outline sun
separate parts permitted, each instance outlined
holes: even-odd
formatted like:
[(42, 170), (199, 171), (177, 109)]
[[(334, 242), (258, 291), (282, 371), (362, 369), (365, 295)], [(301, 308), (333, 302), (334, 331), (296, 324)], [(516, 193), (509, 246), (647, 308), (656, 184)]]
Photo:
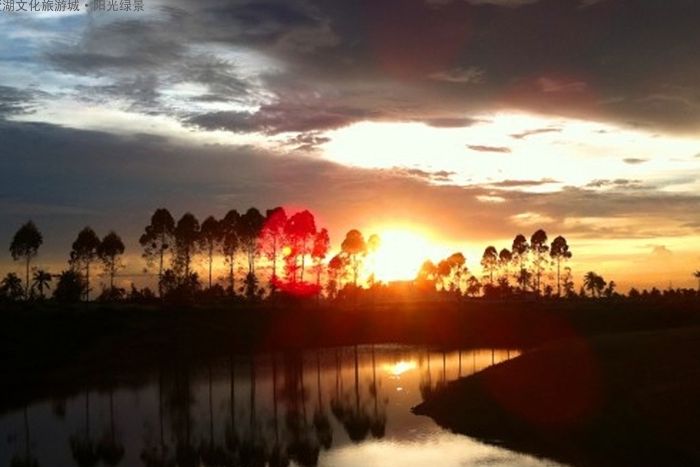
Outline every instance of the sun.
[(380, 244), (378, 249), (368, 257), (368, 261), (365, 267), (369, 272), (374, 271), (376, 280), (387, 283), (393, 281), (410, 280), (415, 278), (423, 262), (427, 259), (432, 259), (435, 254), (436, 244), (431, 241), (428, 236), (414, 230), (403, 228), (381, 228), (375, 230), (380, 238)]

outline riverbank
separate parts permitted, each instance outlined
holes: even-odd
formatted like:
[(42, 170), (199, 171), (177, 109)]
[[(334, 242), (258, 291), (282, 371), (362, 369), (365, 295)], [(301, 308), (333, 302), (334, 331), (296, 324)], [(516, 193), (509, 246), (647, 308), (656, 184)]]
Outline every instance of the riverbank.
[(569, 339), (544, 345), (507, 362), (449, 384), (446, 389), (413, 409), (416, 414), (430, 416), (443, 426), (460, 433), (475, 437), (513, 449), (578, 465), (700, 465), (700, 449), (696, 443), (700, 412), (700, 327), (687, 328)]

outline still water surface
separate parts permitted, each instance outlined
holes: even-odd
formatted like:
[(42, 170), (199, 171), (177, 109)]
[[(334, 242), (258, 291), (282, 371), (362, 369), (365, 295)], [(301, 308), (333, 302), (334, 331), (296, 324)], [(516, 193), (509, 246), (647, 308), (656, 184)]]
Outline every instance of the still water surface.
[(298, 353), (273, 354), (221, 359), (200, 367), (158, 371), (144, 386), (103, 389), (86, 388), (67, 400), (42, 401), (0, 418), (0, 465), (65, 467), (82, 466), (259, 466), (270, 465), (335, 466), (540, 466), (557, 464), (527, 456), (443, 430), (430, 419), (413, 415), (409, 410), (445, 382), (467, 375), (517, 355), (518, 351), (489, 349), (443, 352), (417, 347), (387, 345), (351, 347)]

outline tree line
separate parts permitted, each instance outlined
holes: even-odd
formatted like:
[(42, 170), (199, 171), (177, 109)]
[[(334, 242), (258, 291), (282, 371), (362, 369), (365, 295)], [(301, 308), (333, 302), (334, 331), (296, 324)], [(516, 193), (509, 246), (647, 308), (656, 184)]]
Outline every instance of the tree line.
[[(18, 229), (10, 244), (11, 257), (24, 265), (24, 281), (16, 273), (9, 273), (0, 283), (0, 300), (40, 300), (46, 298), (56, 278), (53, 297), (59, 301), (90, 301), (96, 265), (104, 282), (99, 301), (138, 300), (154, 300), (158, 297), (181, 301), (203, 298), (240, 297), (250, 299), (287, 295), (335, 299), (364, 288), (375, 289), (384, 286), (376, 280), (374, 255), (382, 245), (377, 233), (366, 237), (357, 229), (349, 230), (340, 245), (340, 252), (327, 260), (331, 245), (328, 230), (317, 226), (315, 216), (307, 209), (289, 215), (282, 206), (267, 210), (264, 214), (253, 207), (242, 213), (232, 209), (219, 219), (209, 215), (201, 223), (193, 213), (185, 213), (176, 221), (168, 209), (160, 208), (154, 212), (139, 239), (146, 270), (154, 272), (157, 278), (157, 290), (137, 289), (132, 283), (130, 292), (114, 283), (123, 267), (124, 243), (116, 231), (110, 231), (101, 239), (90, 226), (83, 227), (72, 244), (67, 269), (56, 275), (31, 265), (43, 242), (43, 235), (31, 220)], [(471, 273), (464, 254), (457, 252), (435, 263), (428, 260), (421, 265), (414, 282), (417, 288), (468, 296), (505, 297), (516, 295), (530, 295), (550, 297), (576, 297), (572, 272), (568, 264), (573, 255), (566, 238), (557, 235), (549, 244), (547, 233), (540, 228), (528, 239), (522, 234), (516, 235), (509, 249), (488, 245), (480, 259), (481, 275)], [(617, 295), (614, 281), (607, 282), (597, 273), (590, 271), (584, 275), (579, 296), (610, 297)], [(214, 276), (216, 262), (225, 269), (225, 276), (218, 280)], [(204, 261), (205, 273), (202, 278), (194, 266), (197, 260)], [(700, 271), (693, 274), (700, 280)]]

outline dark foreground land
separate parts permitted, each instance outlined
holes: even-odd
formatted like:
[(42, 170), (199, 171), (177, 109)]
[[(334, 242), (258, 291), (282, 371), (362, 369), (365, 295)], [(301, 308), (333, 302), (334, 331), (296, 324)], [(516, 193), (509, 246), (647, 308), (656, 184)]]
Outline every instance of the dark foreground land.
[(462, 433), (504, 443), (511, 448), (581, 464), (664, 465), (700, 464), (700, 452), (693, 447), (700, 417), (700, 304), (697, 300), (670, 302), (638, 302), (626, 300), (547, 300), (513, 301), (463, 300), (382, 304), (246, 303), (180, 308), (134, 305), (15, 305), (0, 311), (0, 413), (43, 399), (71, 396), (86, 386), (107, 388), (114, 385), (143, 385), (156, 370), (166, 366), (195, 365), (213, 357), (372, 343), (399, 343), (456, 348), (480, 347), (532, 349), (523, 356), (448, 386), (447, 390), (417, 408), (417, 413), (430, 415), (440, 423)]
[(415, 408), (414, 413), (432, 416), (439, 424), (455, 431), (529, 453), (557, 459), (577, 465), (636, 465), (675, 466), (700, 465), (700, 446), (698, 439), (700, 416), (700, 327), (598, 336), (589, 339), (575, 338), (544, 345), (517, 358), (449, 384), (444, 390)]

